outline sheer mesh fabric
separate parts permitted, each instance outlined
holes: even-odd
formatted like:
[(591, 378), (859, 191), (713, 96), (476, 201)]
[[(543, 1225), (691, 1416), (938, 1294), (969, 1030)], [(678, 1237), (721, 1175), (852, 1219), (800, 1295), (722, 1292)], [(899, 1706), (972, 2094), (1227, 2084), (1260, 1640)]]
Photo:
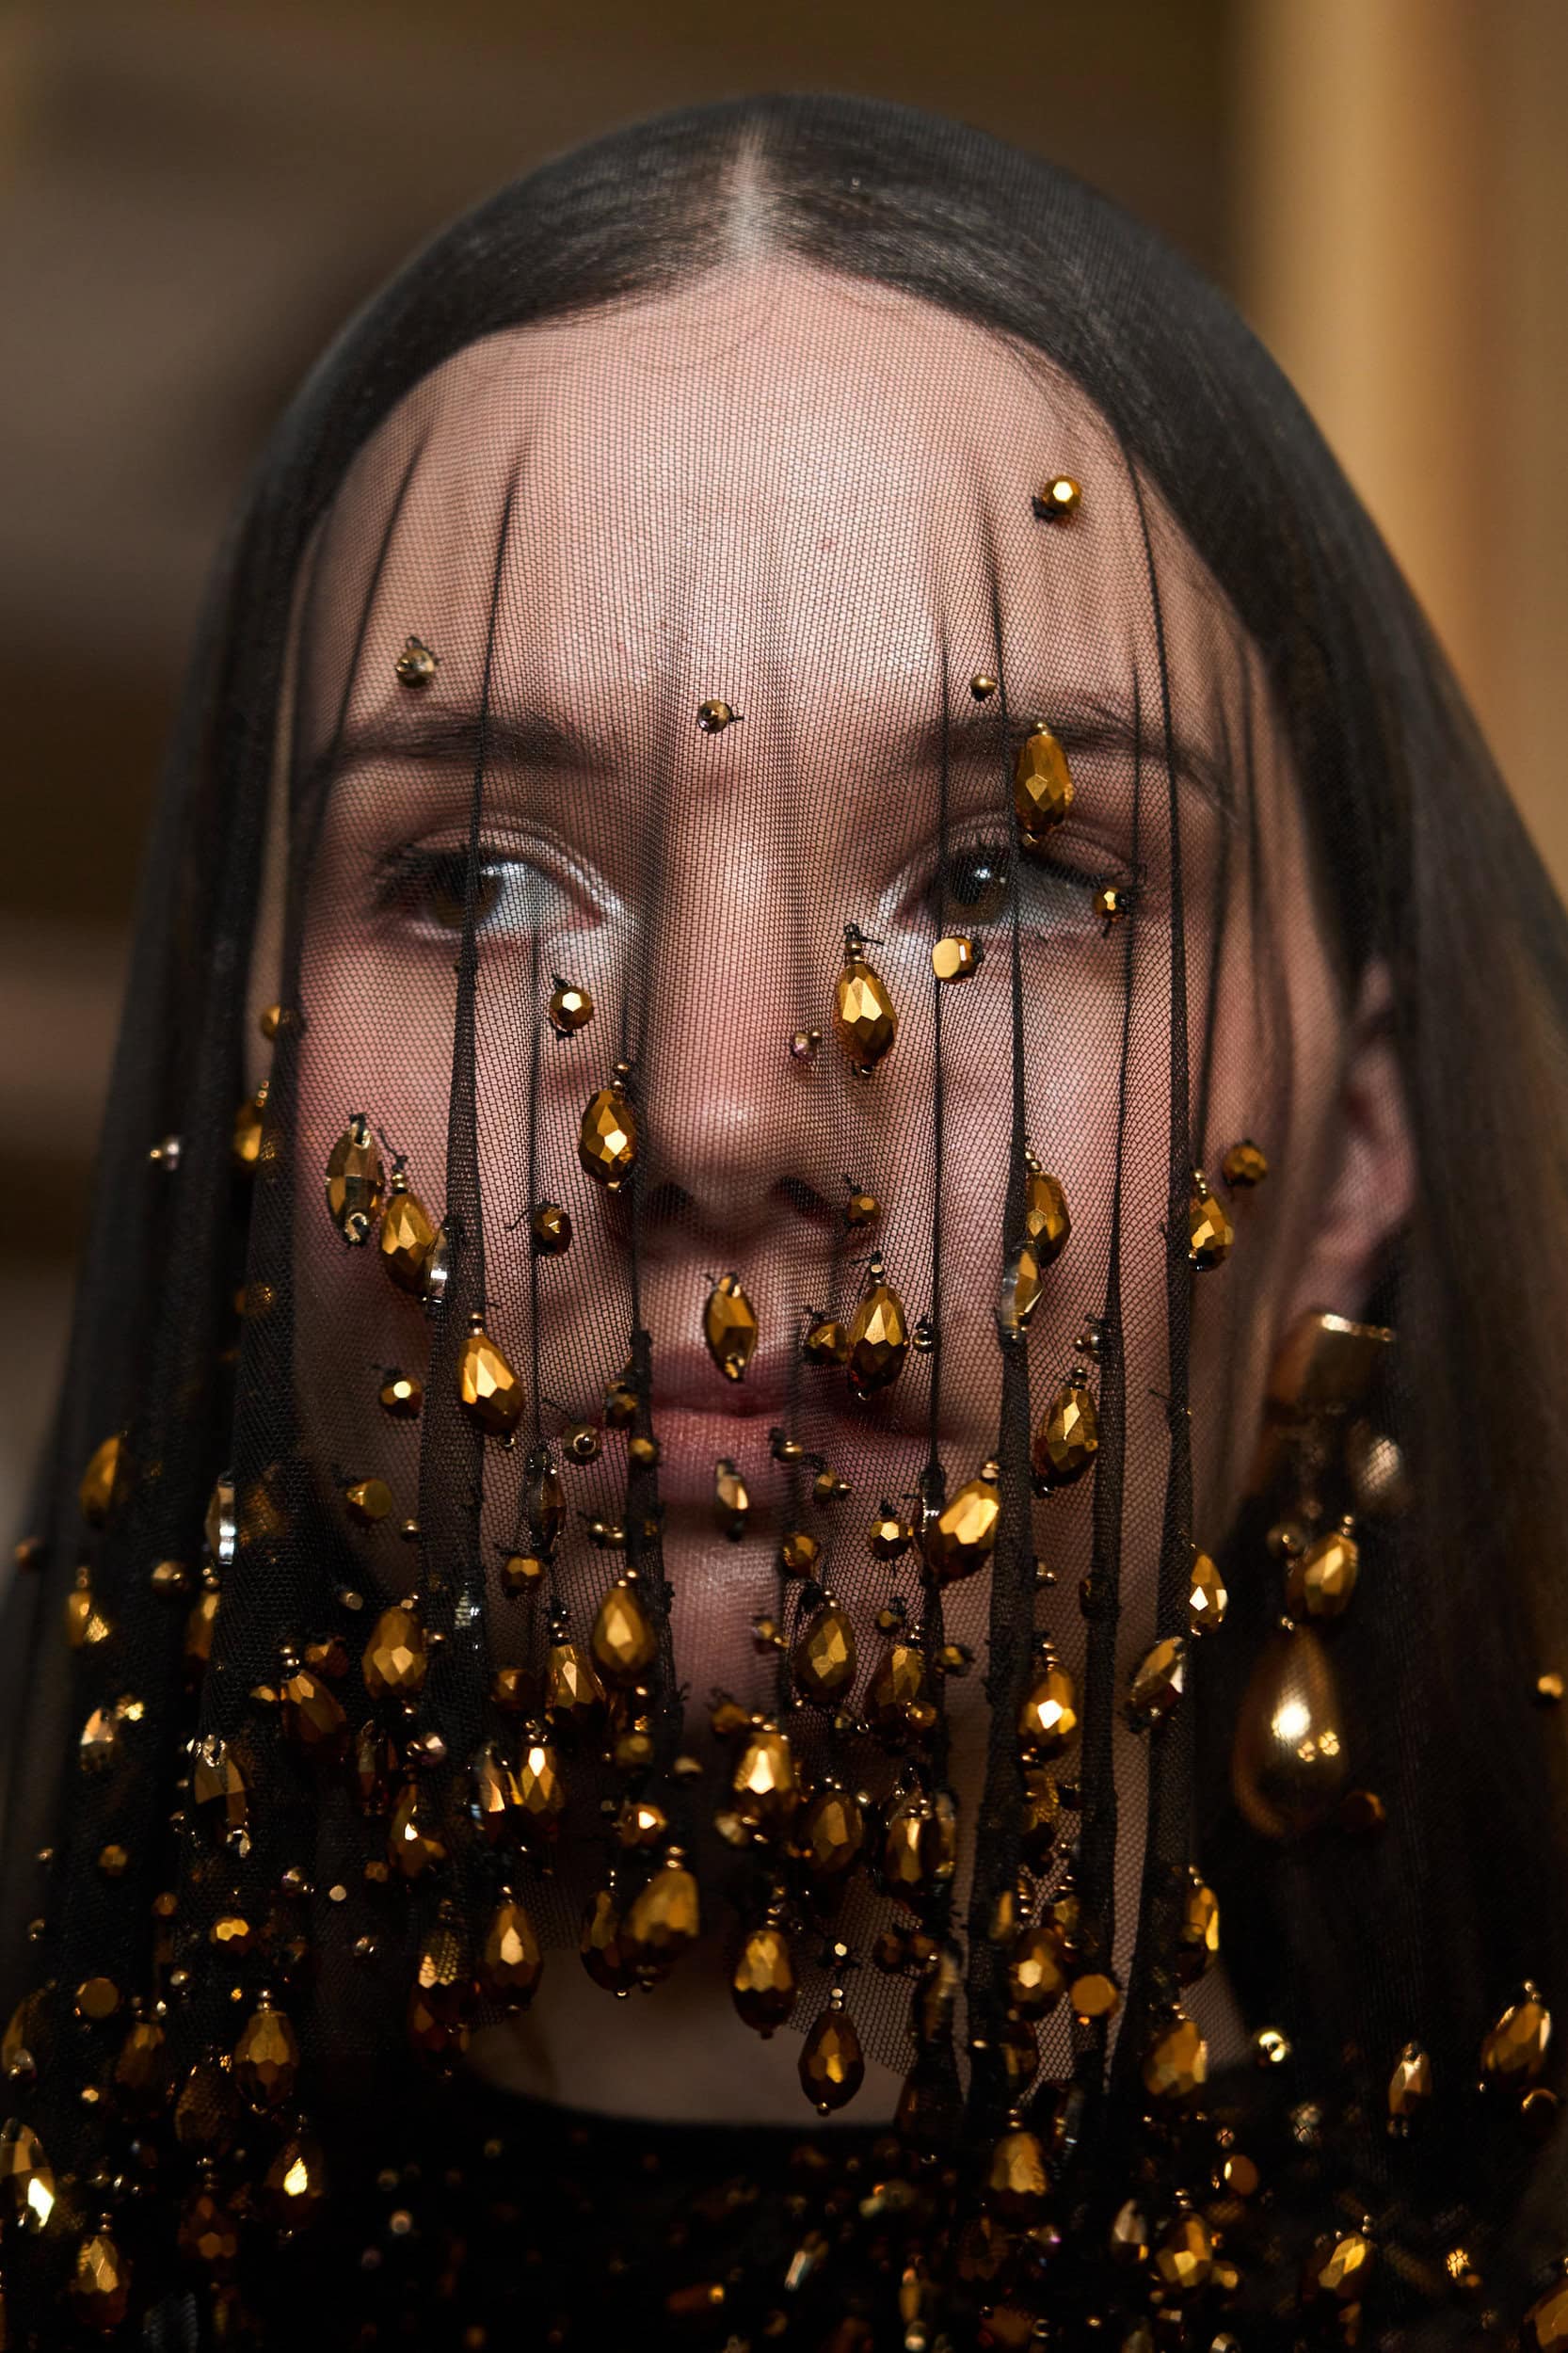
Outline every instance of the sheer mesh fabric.
[[(167, 2001), (170, 2083), (226, 2050), (264, 1988), (304, 2045), (280, 2132), (330, 2114), (360, 2070), (408, 2067), (408, 1996), (441, 1907), (472, 1946), (507, 1887), (574, 1973), (583, 1906), (607, 1882), (627, 1905), (674, 1841), (691, 1858), (725, 1966), (782, 1889), (809, 2028), (837, 1977), (866, 2049), (902, 2073), (914, 1974), (878, 1968), (879, 1933), (953, 1940), (965, 1980), (943, 2049), (944, 2133), (985, 2149), (1016, 2110), (1060, 2121), (1064, 2087), (1083, 2105), (1057, 2132), (1064, 2218), (1126, 2188), (1144, 2149), (1149, 2035), (1180, 1994), (1217, 2056), (1277, 2025), (1297, 2098), (1352, 2109), (1353, 2190), (1392, 2236), (1453, 2203), (1498, 2249), (1528, 2194), (1550, 2197), (1513, 2124), (1469, 2092), (1479, 2038), (1561, 1947), (1548, 1753), (1528, 1685), (1549, 1657), (1551, 1598), (1534, 1574), (1551, 1520), (1554, 1339), (1543, 1305), (1512, 1301), (1508, 1429), (1488, 1449), (1484, 1503), (1461, 1433), (1474, 1385), (1503, 1376), (1497, 1146), (1530, 1086), (1508, 1195), (1553, 1298), (1563, 997), (1560, 917), (1387, 558), (1287, 391), (1214, 294), (1089, 193), (1045, 168), (898, 111), (825, 101), (758, 103), (632, 133), (501, 196), (451, 232), (355, 323), (306, 388), (266, 460), (216, 588), (152, 848), (58, 1434), (8, 1607), (6, 1915), (12, 1983), (52, 1982), (56, 2050), (18, 2102), (59, 2173), (124, 2166), (125, 2104), (105, 2084), (133, 2001)], [(1227, 1774), (1240, 1694), (1279, 1607), (1279, 1570), (1245, 1497), (1268, 1361), (1325, 1208), (1356, 1013), (1382, 991), (1418, 1166), (1418, 1204), (1368, 1296), (1322, 1302), (1400, 1328), (1377, 1426), (1403, 1449), (1416, 1501), (1368, 1537), (1363, 1590), (1335, 1649), (1355, 1778), (1388, 1816), (1370, 1839), (1331, 1826), (1272, 1849), (1236, 1818)], [(631, 1766), (561, 1739), (566, 1814), (548, 1849), (489, 1845), (472, 1819), (472, 1759), (543, 1720), (546, 1657), (631, 1567), (657, 1652), (621, 1728), (647, 1734)], [(1048, 1641), (1074, 1680), (1082, 1731), (1053, 1769), (1064, 1827), (1030, 1887), (1038, 1906), (1070, 1884), (1081, 1952), (1121, 1989), (1113, 2020), (1051, 2014), (1021, 2084), (1001, 2064), (1007, 1951), (994, 1915), (1018, 1878), (1019, 1711)], [(731, 1841), (733, 1750), (709, 1728), (715, 1693), (787, 1729), (803, 1780), (864, 1792), (879, 1826), (841, 1906), (812, 1894), (786, 1842)], [(444, 1290), (401, 1290), (323, 1197), (339, 1137), (360, 1112), (445, 1238)], [(994, 1554), (944, 1589), (914, 1546), (879, 1561), (867, 1537), (884, 1500), (916, 1525), (994, 1460), (1001, 1519)], [(928, 1345), (869, 1400), (802, 1343), (817, 1318), (847, 1321), (880, 1272)], [(999, 1316), (1031, 1156), (1061, 1182), (1072, 1227), (1026, 1337)], [(903, 1907), (877, 1883), (882, 1824), (900, 1795), (952, 1796), (957, 1868)], [(406, 1716), (366, 1689), (360, 1657), (378, 1612), (415, 1595), (429, 1674)], [(831, 1017), (847, 926), (898, 1015), (892, 1049), (856, 1071)], [(1027, 843), (1014, 790), (1025, 741), (1046, 725), (1065, 747), (1075, 798), (1048, 841)], [(1045, 1495), (1031, 1445), (1069, 1376), (1099, 1417), (1088, 1475)], [(855, 1631), (858, 1667), (836, 1707), (804, 1702), (793, 1646), (825, 1594)], [(1217, 1884), (1226, 1920), (1219, 1974), (1179, 1994), (1173, 1939), (1192, 1865)], [(1429, 2045), (1447, 2104), (1424, 2144), (1384, 2132), (1383, 2085), (1400, 2045)], [(509, 1444), (485, 1435), (458, 1397), (473, 1318), (520, 1383)], [(317, 1653), (350, 1753), (303, 1754), (284, 1706), (288, 1650)], [(616, 1082), (635, 1112), (630, 1181), (609, 1193), (583, 1165), (585, 1107)], [(934, 1714), (890, 1741), (867, 1726), (890, 1642), (921, 1654)], [(1158, 1640), (1188, 1638), (1181, 1703), (1151, 1731), (1124, 1707), (1129, 1675)], [(760, 1332), (744, 1380), (728, 1380), (702, 1338), (710, 1293), (728, 1273)], [(447, 1851), (408, 1881), (387, 1865), (389, 1808), (411, 1782)], [(566, 1522), (536, 1590), (504, 1590), (504, 1563), (539, 1549), (528, 1489), (548, 1458)], [(248, 1812), (225, 1843), (191, 1786), (196, 1751), (239, 1762)], [(1189, 1249), (1194, 1175), (1205, 1172), (1236, 1228), (1223, 1265), (1199, 1273)], [(123, 1472), (103, 1525), (85, 1528), (76, 1490), (89, 1456), (123, 1432)], [(1194, 1545), (1220, 1554), (1229, 1621), (1188, 1634)], [(425, 1745), (366, 1810), (352, 1737)], [(85, 1561), (103, 1638), (69, 1646), (59, 1624)], [(205, 1569), (218, 1589), (205, 1672), (192, 1672), (188, 1615)], [(624, 1799), (667, 1817), (665, 1839), (628, 1848), (610, 1826)], [(720, 1527), (715, 1466), (744, 1478), (751, 1510), (737, 1540)], [(1228, 1147), (1254, 1138), (1271, 1175), (1255, 1192), (1222, 1182)], [(265, 1080), (254, 1166), (236, 1164), (235, 1114)], [(957, 983), (933, 973), (933, 947), (961, 935), (983, 952)], [(781, 1540), (805, 1529), (822, 1548), (806, 1580), (780, 1573)], [(114, 2019), (79, 2027), (75, 1988), (107, 1977)], [(236, 1529), (214, 1556), (203, 1515), (232, 1480)], [(572, 1241), (533, 1246), (542, 1202), (564, 1207)], [(27, 2258), (41, 2297), (64, 2258), (45, 2233)], [(550, 1018), (563, 983), (593, 1016), (564, 1035)], [(394, 1370), (423, 1388), (418, 1415), (378, 1401)], [(391, 1492), (369, 1526), (349, 1507), (360, 1481)], [(522, 1708), (497, 1705), (498, 1670), (525, 1671)], [(437, 657), (421, 682), (396, 667), (409, 639)], [(1081, 496), (1053, 515), (1045, 486), (1071, 476)]]

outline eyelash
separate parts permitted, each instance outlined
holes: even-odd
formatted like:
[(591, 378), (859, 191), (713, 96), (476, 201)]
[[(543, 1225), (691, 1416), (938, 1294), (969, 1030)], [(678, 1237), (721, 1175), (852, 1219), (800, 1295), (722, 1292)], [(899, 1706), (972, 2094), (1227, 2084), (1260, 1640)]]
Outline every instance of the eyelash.
[[(981, 928), (1006, 920), (1011, 910), (1010, 865), (1011, 843), (995, 832), (949, 844), (946, 878), (935, 865), (918, 897), (918, 911), (927, 920), (957, 923), (967, 920)], [(1098, 872), (1059, 855), (1045, 858), (1027, 856), (1021, 860), (1018, 880), (1019, 917), (1025, 932), (1043, 932), (1061, 912), (1085, 908), (1091, 894), (1109, 885), (1126, 885), (1128, 878), (1118, 864)], [(993, 872), (996, 902), (987, 912), (977, 912), (978, 896), (967, 904), (953, 887), (956, 871), (980, 867), (983, 863)], [(1037, 907), (1032, 920), (1030, 903), (1048, 895), (1057, 903), (1048, 915)]]

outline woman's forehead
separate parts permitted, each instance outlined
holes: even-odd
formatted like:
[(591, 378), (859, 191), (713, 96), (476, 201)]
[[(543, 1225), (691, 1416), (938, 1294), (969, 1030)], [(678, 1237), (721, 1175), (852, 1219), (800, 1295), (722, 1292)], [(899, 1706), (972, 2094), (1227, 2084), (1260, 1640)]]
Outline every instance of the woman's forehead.
[[(442, 636), (443, 684), (477, 691), (493, 609), (492, 692), (514, 667), (598, 696), (631, 690), (804, 711), (817, 688), (842, 722), (930, 711), (934, 679), (1000, 668), (1018, 704), (1068, 688), (1091, 697), (1124, 694), (1132, 672), (1153, 682), (1161, 654), (1174, 701), (1194, 714), (1213, 704), (1217, 653), (1233, 671), (1237, 648), (1218, 593), (1176, 524), (1133, 477), (1105, 419), (1080, 388), (1038, 357), (910, 295), (786, 263), (712, 276), (672, 296), (493, 335), (447, 360), (401, 406), (354, 469), (328, 537), (327, 594), (362, 595), (369, 551), (381, 542), (396, 487), (407, 478), (377, 580), (372, 629)], [(1080, 481), (1083, 503), (1070, 522), (1041, 520), (1032, 494), (1060, 472)], [(366, 678), (365, 705), (384, 698), (384, 680)]]

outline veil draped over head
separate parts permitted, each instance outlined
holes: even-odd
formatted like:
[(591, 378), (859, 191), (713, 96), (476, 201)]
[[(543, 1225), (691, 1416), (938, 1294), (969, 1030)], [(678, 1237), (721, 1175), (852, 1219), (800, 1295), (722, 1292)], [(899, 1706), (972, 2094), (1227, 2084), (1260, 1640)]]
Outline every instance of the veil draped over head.
[[(1208, 2342), (1228, 2301), (1466, 2329), (1540, 2297), (1560, 2169), (1546, 2042), (1564, 1957), (1560, 1720), (1564, 940), (1560, 916), (1409, 595), (1303, 411), (1224, 300), (1158, 242), (1062, 172), (901, 109), (819, 100), (748, 102), (640, 127), (530, 177), (446, 232), (347, 328), (278, 432), (213, 594), (156, 824), (63, 1400), (0, 1645), (8, 2100), (0, 2272), (19, 2343), (56, 2344), (58, 2314), (136, 2337), (168, 2280), (165, 2201), (210, 2200), (181, 2278), (236, 2330), (279, 2241), (328, 2226), (338, 2125), (370, 2081), (427, 2085), (560, 1971), (658, 2005), (703, 1924), (748, 2025), (792, 2025), (812, 2105), (846, 2105), (868, 2057), (898, 2070), (919, 2279), (1032, 2325), (1036, 2311)], [(1341, 1080), (1368, 1020), (1386, 1042), (1373, 1118), (1408, 1130), (1415, 1199), (1306, 1369), (1265, 1395), (1296, 1273), (1330, 1213)], [(1269, 2108), (1305, 2233), (1298, 2248), (1224, 2117), (1230, 2075)]]

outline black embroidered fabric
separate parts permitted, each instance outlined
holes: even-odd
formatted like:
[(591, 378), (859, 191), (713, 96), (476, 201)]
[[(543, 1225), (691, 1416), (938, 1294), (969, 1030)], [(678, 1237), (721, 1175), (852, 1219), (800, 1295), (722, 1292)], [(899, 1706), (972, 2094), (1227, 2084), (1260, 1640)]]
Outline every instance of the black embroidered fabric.
[[(216, 583), (157, 817), (64, 1394), (0, 1645), (8, 2100), (1, 2272), (14, 2343), (246, 2341), (306, 2342), (605, 2342), (632, 2323), (800, 2345), (1021, 2343), (1104, 2326), (1208, 2343), (1234, 2303), (1269, 2329), (1399, 2319), (1439, 2337), (1515, 2324), (1554, 2246), (1560, 2171), (1543, 2027), (1564, 1961), (1558, 1721), (1534, 1693), (1557, 1657), (1565, 952), (1561, 915), (1411, 597), (1306, 417), (1224, 300), (1148, 233), (1054, 168), (896, 107), (803, 98), (668, 117), (547, 168), (449, 230), (344, 332), (273, 440)], [(640, 2225), (636, 2295), (592, 2270), (617, 2168), (722, 2203), (738, 2161), (724, 2129), (573, 2121), (474, 2085), (536, 1938), (548, 1989), (597, 1898), (620, 1991), (659, 2004), (699, 1896), (744, 2130), (750, 2050), (723, 1982), (765, 1929), (787, 1941), (806, 2055), (826, 2027), (915, 2083), (898, 2125), (800, 2133), (756, 2233), (676, 2280), (658, 2196)], [(1331, 1462), (1287, 1449), (1268, 1493), (1249, 1493), (1269, 1366), (1359, 1122), (1408, 1131), (1415, 1196), (1354, 1295), (1311, 1302), (1400, 1334)], [(1360, 1513), (1354, 1606), (1309, 1635), (1329, 1796), (1270, 1839), (1231, 1765), (1284, 1601), (1273, 1521), (1319, 1506)], [(811, 1861), (807, 1794), (860, 1793), (866, 1845), (843, 1892)], [(866, 2222), (854, 2285), (792, 2301), (803, 2233)], [(1240, 2073), (1165, 2097), (1153, 2052), (1189, 2015)], [(1072, 1983), (1037, 2024), (1018, 2019), (1013, 1939), (1039, 1921)], [(1408, 2044), (1431, 2058), (1432, 2097), (1391, 2133), (1387, 2080)], [(374, 2189), (399, 2136), (444, 2201)], [(1380, 1036), (1370, 1108), (1341, 1099), (1354, 1040)], [(1285, 2153), (1255, 2193), (1226, 2176), (1240, 2138)], [(1218, 1895), (1221, 1958), (1200, 1980), (1192, 1904)], [(560, 1646), (599, 1654), (584, 1711), (565, 1705)], [(1200, 1546), (1230, 1594), (1222, 1627), (1191, 1603)], [(598, 2198), (570, 2215), (570, 2134), (588, 2134)], [(488, 2139), (532, 2152), (500, 2189), (475, 2189)], [(814, 1694), (825, 1610), (854, 1667)], [(1162, 1642), (1154, 1704), (1128, 1707), (1130, 1678)], [(569, 1247), (541, 1246), (542, 1204), (568, 1213)]]

